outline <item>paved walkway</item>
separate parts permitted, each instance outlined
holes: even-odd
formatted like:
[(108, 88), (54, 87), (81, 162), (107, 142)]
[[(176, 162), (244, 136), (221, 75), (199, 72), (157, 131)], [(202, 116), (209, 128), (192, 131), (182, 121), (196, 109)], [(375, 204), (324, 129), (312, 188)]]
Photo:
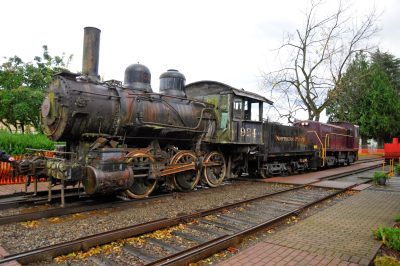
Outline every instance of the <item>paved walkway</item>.
[(380, 246), (380, 242), (374, 239), (371, 231), (381, 225), (391, 225), (395, 215), (400, 214), (400, 191), (381, 191), (369, 189), (361, 191), (357, 194), (342, 201), (337, 204), (303, 220), (293, 226), (288, 227), (269, 236), (263, 241), (238, 253), (238, 254), (223, 262), (219, 265), (368, 265), (374, 257)]

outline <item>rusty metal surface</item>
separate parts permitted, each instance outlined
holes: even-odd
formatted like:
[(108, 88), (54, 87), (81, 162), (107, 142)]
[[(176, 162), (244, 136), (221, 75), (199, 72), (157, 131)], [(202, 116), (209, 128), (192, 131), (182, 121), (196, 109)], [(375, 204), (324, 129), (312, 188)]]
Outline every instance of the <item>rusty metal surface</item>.
[(86, 166), (86, 177), (84, 180), (84, 185), (85, 191), (88, 195), (99, 194), (111, 194), (116, 192), (125, 190), (132, 186), (134, 181), (134, 176), (133, 171), (130, 167), (126, 167), (124, 170), (108, 172), (104, 171), (95, 168), (91, 166)]
[(84, 30), (83, 58), (82, 65), (82, 73), (92, 78), (97, 80), (99, 79), (98, 72), (99, 60), (100, 38), (100, 30), (96, 28), (92, 27), (86, 27)]
[(153, 138), (158, 136), (167, 138), (172, 136), (191, 139), (205, 132), (208, 138), (212, 139), (215, 129), (215, 117), (211, 106), (201, 102), (175, 97), (153, 93), (145, 93), (119, 87), (112, 88), (107, 85), (89, 83), (70, 79), (59, 75), (54, 80), (50, 86), (45, 102), (46, 106), (50, 111), (42, 112), (42, 121), (45, 133), (53, 140), (75, 141), (80, 139), (83, 134), (96, 133), (111, 137), (115, 136), (126, 137), (146, 136)]
[(139, 64), (133, 64), (127, 67), (125, 71), (124, 82), (123, 86), (130, 89), (135, 90), (137, 90), (145, 92), (153, 92), (151, 86), (151, 75), (150, 71), (147, 67), (143, 65), (138, 63)]
[(160, 93), (167, 95), (182, 97), (186, 97), (185, 90), (184, 92), (185, 83), (186, 79), (184, 75), (178, 71), (173, 69), (171, 69), (161, 74), (160, 79)]
[[(188, 97), (190, 97), (205, 101), (215, 106), (215, 113), (218, 121), (218, 125), (216, 135), (214, 142), (219, 143), (253, 144), (263, 144), (262, 133), (262, 123), (260, 117), (262, 117), (262, 108), (252, 111), (251, 104), (272, 104), (272, 102), (265, 98), (257, 94), (241, 90), (236, 89), (230, 86), (219, 82), (211, 81), (199, 81), (188, 85), (185, 87), (185, 91)], [(240, 114), (235, 114), (233, 100), (240, 100), (242, 103)], [(257, 121), (252, 121), (256, 117), (251, 117), (250, 112), (254, 111), (259, 112)], [(248, 104), (246, 111), (244, 106), (245, 102)]]

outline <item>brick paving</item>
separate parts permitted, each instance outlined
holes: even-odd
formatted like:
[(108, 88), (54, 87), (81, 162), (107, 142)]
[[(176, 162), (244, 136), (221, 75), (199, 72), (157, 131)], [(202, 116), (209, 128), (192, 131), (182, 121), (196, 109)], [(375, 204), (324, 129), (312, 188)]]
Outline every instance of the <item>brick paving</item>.
[(372, 186), (372, 184), (363, 184), (356, 186), (352, 188), (352, 190), (359, 191), (366, 189)]
[(312, 184), (313, 186), (330, 188), (345, 189), (346, 189), (357, 184), (356, 182), (352, 182), (338, 181), (325, 180), (323, 181), (322, 181)]
[(380, 191), (367, 189), (303, 220), (296, 224), (270, 235), (260, 243), (246, 249), (220, 264), (221, 265), (335, 265), (368, 265), (374, 257), (381, 244), (372, 236), (372, 230), (380, 226), (391, 225), (395, 215), (400, 213), (400, 192)]
[[(20, 266), (21, 264), (16, 261), (11, 261), (9, 262), (7, 262), (0, 265), (2, 266)], [(0, 246), (0, 258), (10, 254), (4, 249), (4, 248)]]

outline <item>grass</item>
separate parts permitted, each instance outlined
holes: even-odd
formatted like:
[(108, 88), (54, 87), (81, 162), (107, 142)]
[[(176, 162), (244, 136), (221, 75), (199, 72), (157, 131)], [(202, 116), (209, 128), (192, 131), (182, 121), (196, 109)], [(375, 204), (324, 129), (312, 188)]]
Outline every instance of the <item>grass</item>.
[(22, 154), (26, 153), (26, 148), (53, 150), (55, 142), (49, 140), (45, 135), (41, 134), (20, 134), (12, 133), (5, 131), (0, 131), (0, 150), (2, 150), (9, 154), (15, 155)]

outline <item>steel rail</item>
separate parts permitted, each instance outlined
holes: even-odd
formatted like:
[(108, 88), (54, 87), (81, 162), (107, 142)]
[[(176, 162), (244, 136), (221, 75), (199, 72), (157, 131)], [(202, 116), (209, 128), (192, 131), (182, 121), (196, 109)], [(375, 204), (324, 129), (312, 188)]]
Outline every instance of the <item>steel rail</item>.
[[(354, 170), (350, 172), (342, 173), (337, 174), (333, 175), (323, 178), (321, 178), (321, 180), (315, 181), (318, 182), (322, 180), (325, 180), (337, 179), (342, 177), (356, 174), (368, 171), (380, 167), (380, 164), (378, 164), (376, 165), (370, 166), (365, 168), (359, 169)], [(316, 183), (314, 182), (313, 182), (309, 184), (311, 184)]]
[[(45, 203), (53, 203), (55, 199), (56, 200), (60, 199), (61, 195), (57, 194), (57, 195), (52, 197), (52, 201), (48, 201), (48, 196), (32, 196), (24, 198), (23, 199), (24, 196), (15, 197), (21, 199), (13, 200), (0, 200), (0, 210), (4, 210), (6, 209), (22, 207), (25, 205), (34, 205), (42, 202)], [(79, 195), (79, 193), (73, 193), (65, 195), (66, 198), (71, 199), (78, 199), (82, 197), (87, 198), (87, 196), (83, 195)]]
[[(166, 218), (114, 230), (84, 237), (70, 241), (23, 252), (6, 256), (0, 260), (0, 264), (16, 260), (21, 263), (27, 263), (42, 260), (46, 258), (53, 257), (81, 250), (87, 250), (93, 246), (100, 245), (121, 239), (135, 236), (151, 232), (157, 230), (177, 225), (201, 217), (227, 209), (228, 209), (283, 193), (300, 189), (310, 185), (311, 184), (305, 184), (255, 197), (245, 200), (206, 210), (194, 213), (171, 218)], [(214, 245), (217, 245), (219, 250), (234, 244), (242, 237), (246, 234), (260, 229), (272, 223), (299, 212), (303, 209), (350, 189), (358, 184), (352, 186), (344, 189), (339, 189), (338, 191), (327, 196), (302, 206), (296, 209), (264, 223), (257, 225), (233, 235), (225, 236), (217, 240), (213, 240), (212, 244), (200, 244), (201, 253), (192, 249), (173, 255), (167, 260), (160, 259), (160, 263), (163, 262), (170, 264), (172, 259), (175, 261), (172, 263), (180, 263), (177, 257), (186, 259), (184, 260), (201, 257), (215, 249)], [(351, 175), (353, 171), (346, 174)], [(190, 252), (190, 255), (184, 252)], [(358, 168), (356, 171), (362, 170)]]
[[(0, 202), (6, 201), (9, 199), (15, 198), (30, 197), (34, 197), (47, 196), (48, 195), (48, 191), (46, 190), (40, 190), (42, 191), (38, 191), (36, 196), (34, 194), (34, 192), (16, 192), (12, 194), (10, 194), (0, 195)], [(78, 189), (76, 188), (69, 188), (64, 190), (66, 191), (64, 192), (72, 192), (76, 191), (77, 193)], [(60, 189), (55, 189), (57, 190), (53, 190), (53, 193), (58, 194), (62, 193)]]
[(198, 212), (191, 214), (184, 215), (173, 218), (165, 218), (149, 222), (131, 226), (89, 236), (66, 242), (19, 253), (6, 256), (0, 260), (0, 264), (11, 261), (16, 260), (21, 263), (26, 263), (41, 260), (45, 258), (53, 257), (69, 253), (80, 250), (87, 250), (91, 247), (107, 243), (121, 239), (151, 232), (163, 228), (174, 226), (184, 222), (190, 221), (197, 218), (206, 216), (213, 213), (226, 209), (238, 206), (250, 202), (255, 201), (286, 192), (299, 189), (305, 187), (305, 185), (295, 187), (267, 194), (253, 198)]
[(0, 216), (0, 225), (11, 223), (22, 222), (26, 221), (53, 217), (85, 212), (109, 208), (124, 207), (135, 204), (145, 201), (149, 201), (158, 199), (164, 197), (174, 196), (176, 194), (161, 194), (146, 198), (141, 199), (121, 200), (107, 200), (95, 201), (97, 199), (95, 198), (86, 197), (84, 201), (80, 202), (79, 201), (79, 205), (74, 205), (72, 204), (65, 207), (58, 207), (50, 209), (33, 212), (17, 214), (13, 215), (5, 216)]
[(197, 261), (210, 256), (229, 247), (236, 246), (246, 237), (281, 221), (291, 216), (296, 215), (306, 208), (310, 207), (344, 192), (350, 188), (345, 188), (333, 193), (322, 198), (306, 204), (294, 210), (285, 213), (279, 216), (256, 225), (231, 235), (226, 235), (201, 244), (178, 253), (160, 259), (144, 265), (187, 265), (191, 262)]
[[(142, 199), (135, 199), (127, 201), (114, 201), (102, 203), (96, 202), (93, 201), (93, 198), (85, 198), (86, 202), (84, 201), (79, 204), (81, 205), (70, 205), (65, 207), (59, 208), (55, 208), (33, 212), (12, 215), (6, 216), (0, 216), (0, 225), (11, 223), (21, 222), (43, 218), (47, 218), (85, 212), (108, 208), (123, 207), (143, 201), (147, 201), (164, 197), (174, 196), (176, 194), (161, 194)], [(376, 168), (375, 166), (371, 166), (367, 168), (359, 169), (350, 172), (342, 173), (323, 178), (320, 180), (327, 179), (335, 179), (354, 174), (370, 170)], [(19, 203), (14, 203), (16, 206), (24, 204), (24, 202)], [(311, 185), (315, 183), (321, 181), (319, 180), (306, 185)], [(0, 209), (2, 205), (0, 202)], [(34, 199), (31, 200), (35, 201)]]

